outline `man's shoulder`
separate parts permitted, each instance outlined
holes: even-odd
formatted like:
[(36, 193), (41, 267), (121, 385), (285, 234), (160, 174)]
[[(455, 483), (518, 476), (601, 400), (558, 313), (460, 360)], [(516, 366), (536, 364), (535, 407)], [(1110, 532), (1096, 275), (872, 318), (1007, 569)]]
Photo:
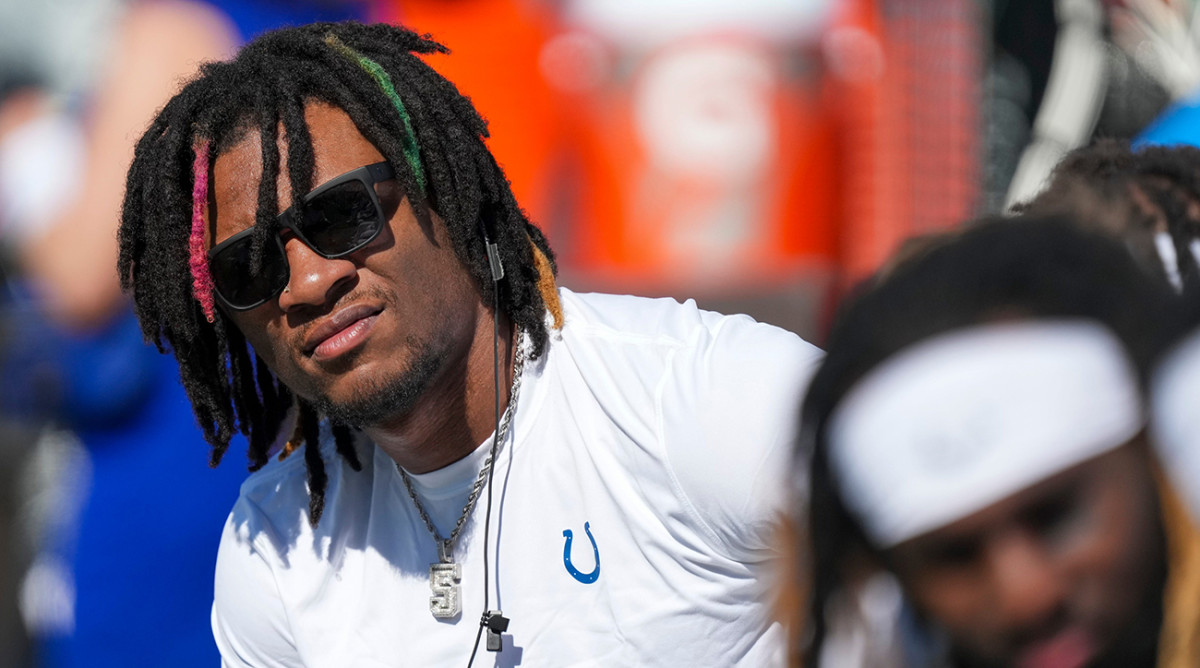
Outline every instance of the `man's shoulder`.
[(272, 456), (264, 466), (253, 472), (244, 480), (239, 491), (239, 499), (249, 501), (259, 506), (271, 499), (280, 495), (292, 496), (298, 493), (307, 494), (305, 483), (307, 472), (304, 460), (304, 454), (301, 448), (285, 456)]
[[(285, 457), (273, 457), (260, 469), (250, 474), (242, 485), (230, 518), (234, 522), (247, 523), (255, 527), (292, 536), (305, 531), (309, 501), (308, 473), (303, 450), (298, 449)], [(345, 504), (343, 478), (347, 475), (353, 475), (361, 481), (372, 479), (374, 447), (362, 442), (356, 445), (363, 471), (353, 471), (338, 452), (327, 428), (323, 428), (320, 446), (327, 478), (325, 498), (326, 510), (319, 527), (326, 529), (337, 523), (335, 508)]]
[(670, 343), (681, 343), (697, 323), (698, 310), (691, 300), (682, 303), (670, 298), (655, 298), (603, 293), (577, 293), (565, 288), (559, 288), (565, 318), (563, 331), (565, 336), (572, 335), (591, 338), (647, 339)]
[[(576, 294), (563, 290), (565, 322), (562, 335), (573, 368), (604, 405), (604, 416), (620, 424), (622, 433), (638, 440), (638, 452), (656, 452), (669, 487), (680, 495), (692, 523), (720, 553), (739, 561), (758, 561), (768, 554), (774, 519), (785, 503), (783, 493), (800, 400), (823, 352), (794, 333), (741, 315), (726, 315), (701, 309), (693, 302), (611, 295)], [(638, 475), (643, 485), (653, 474), (653, 468), (636, 458)]]
[(710, 354), (716, 349), (742, 350), (755, 355), (774, 354), (805, 362), (819, 359), (821, 351), (794, 333), (741, 314), (728, 315), (702, 309), (691, 299), (681, 302), (671, 298), (655, 298), (599, 293), (576, 293), (560, 287), (565, 316), (564, 337), (580, 339), (607, 339), (631, 342), (643, 341), (673, 348), (690, 348), (701, 354)]

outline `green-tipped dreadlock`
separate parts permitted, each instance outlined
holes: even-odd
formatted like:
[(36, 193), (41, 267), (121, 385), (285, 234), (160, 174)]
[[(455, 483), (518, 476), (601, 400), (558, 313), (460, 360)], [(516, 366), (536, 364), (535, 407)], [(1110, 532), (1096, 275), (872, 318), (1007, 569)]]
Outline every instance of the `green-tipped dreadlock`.
[(420, 152), (412, 129), (410, 117), (388, 74), (379, 64), (348, 47), (335, 36), (331, 34), (326, 37), (326, 43), (345, 56), (354, 61), (373, 78), (395, 107), (401, 119), (404, 128), (403, 145), (405, 158), (416, 179), (419, 188), (424, 193), (426, 186), (424, 171), (420, 163)]
[[(363, 136), (385, 156), (412, 205), (431, 204), (445, 224), (457, 256), (474, 279), (486, 304), (492, 302), (494, 286), (482, 238), (482, 225), (489, 225), (508, 273), (500, 288), (501, 309), (531, 340), (535, 357), (547, 343), (546, 310), (557, 313), (552, 279), (538, 273), (554, 273), (553, 255), (544, 237), (519, 208), (504, 176), (485, 144), (486, 124), (465, 96), (422, 61), (419, 55), (448, 51), (442, 46), (401, 27), (347, 23), (314, 24), (267, 33), (245, 46), (232, 61), (210, 63), (165, 106), (137, 145), (128, 180), (121, 221), (119, 270), (124, 290), (131, 293), (146, 338), (177, 356), (183, 383), (212, 452), (213, 466), (220, 462), (235, 431), (247, 436), (252, 470), (265, 464), (291, 405), (298, 405), (297, 430), (304, 445), (311, 499), (309, 517), (314, 526), (322, 513), (326, 476), (319, 450), (319, 418), (309, 403), (297, 400), (252, 351), (241, 333), (217, 309), (210, 324), (201, 305), (204, 282), (191, 270), (192, 197), (207, 176), (192, 171), (210, 169), (217, 156), (257, 131), (264, 160), (255, 222), (262, 239), (277, 231), (280, 132), (287, 143), (287, 173), (295, 206), (313, 186), (313, 151), (303, 112), (307, 103), (319, 101), (344, 109)], [(332, 425), (336, 450), (358, 469), (351, 431), (343, 425)], [(193, 147), (207, 147), (209, 160), (199, 160)]]

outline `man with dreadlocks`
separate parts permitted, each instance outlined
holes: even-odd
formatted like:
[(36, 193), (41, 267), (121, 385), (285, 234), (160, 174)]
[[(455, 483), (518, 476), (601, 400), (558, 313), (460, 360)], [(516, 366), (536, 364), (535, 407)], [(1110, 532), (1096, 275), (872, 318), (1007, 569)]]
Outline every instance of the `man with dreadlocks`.
[(726, 317), (672, 301), (576, 293), (556, 287), (553, 255), (542, 233), (525, 218), (485, 143), (486, 126), (468, 101), (418, 57), (444, 48), (400, 27), (321, 23), (265, 34), (228, 62), (210, 63), (165, 106), (139, 143), (129, 175), (121, 225), (119, 270), (149, 339), (172, 352), (217, 464), (237, 431), (247, 436), (252, 470), (226, 526), (219, 555), (212, 620), (226, 666), (463, 665), (473, 661), (485, 626), (496, 665), (769, 665), (782, 657), (783, 631), (769, 620), (765, 580), (795, 404), (819, 352), (793, 335), (742, 317)]
[(842, 307), (830, 336), (828, 353), (804, 401), (799, 477), (810, 483), (809, 515), (813, 556), (808, 654), (821, 657), (834, 609), (853, 573), (846, 565), (868, 562), (894, 574), (917, 615), (906, 648), (923, 650), (908, 665), (942, 668), (1067, 668), (1192, 667), (1200, 664), (1200, 536), (1171, 484), (1159, 472), (1160, 462), (1147, 438), (1144, 383), (1152, 362), (1175, 333), (1175, 295), (1134, 261), (1124, 244), (1066, 219), (1029, 216), (984, 220), (953, 234), (928, 241)]

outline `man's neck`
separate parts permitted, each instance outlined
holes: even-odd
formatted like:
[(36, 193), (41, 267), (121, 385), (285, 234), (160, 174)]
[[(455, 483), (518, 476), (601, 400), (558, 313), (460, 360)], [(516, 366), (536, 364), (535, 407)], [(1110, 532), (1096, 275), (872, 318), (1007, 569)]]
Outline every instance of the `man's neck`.
[[(450, 361), (438, 374), (411, 411), (388, 421), (364, 428), (364, 432), (399, 465), (409, 472), (419, 474), (439, 469), (461, 459), (476, 449), (496, 428), (496, 404), (492, 314), (485, 311), (478, 320), (474, 337), (464, 354)], [(504, 412), (508, 405), (515, 355), (514, 327), (502, 313), (499, 325), (499, 409)]]

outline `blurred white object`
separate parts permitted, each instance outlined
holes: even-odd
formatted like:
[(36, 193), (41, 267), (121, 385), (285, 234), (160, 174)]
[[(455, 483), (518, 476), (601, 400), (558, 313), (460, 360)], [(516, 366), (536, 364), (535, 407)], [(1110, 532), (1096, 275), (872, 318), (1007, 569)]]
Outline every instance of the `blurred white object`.
[(1192, 333), (1163, 360), (1153, 380), (1151, 395), (1151, 430), (1152, 438), (1162, 460), (1162, 467), (1168, 474), (1172, 483), (1185, 501), (1193, 518), (1200, 518), (1200, 411), (1197, 407), (1200, 402), (1200, 331)]
[(966, 517), (1047, 477), (1123, 445), (1139, 434), (1145, 422), (1138, 376), (1120, 341), (1106, 327), (1081, 319), (1051, 319), (988, 324), (957, 330), (922, 341), (887, 359), (852, 386), (833, 413), (829, 428), (829, 459), (846, 501), (874, 545), (884, 549)]
[(92, 459), (83, 444), (71, 433), (51, 428), (44, 431), (33, 446), (33, 453), (20, 480), (18, 496), (22, 501), (16, 518), (23, 538), (39, 552), (22, 578), (18, 595), (18, 607), (26, 628), (32, 635), (49, 636), (71, 634), (75, 627), (76, 588), (71, 562), (75, 543), (62, 537), (75, 535), (93, 480)]
[(55, 555), (41, 554), (30, 567), (21, 582), (18, 605), (23, 620), (28, 630), (41, 636), (71, 635), (75, 629), (75, 608), (76, 593), (71, 565)]
[(38, 0), (34, 2), (23, 0), (0, 0), (0, 65), (7, 67), (22, 66), (27, 72), (37, 75), (44, 85), (57, 96), (76, 97), (94, 81), (102, 64), (106, 62), (110, 43), (108, 38), (129, 0)]
[(716, 32), (729, 33), (742, 33), (775, 40), (792, 42), (813, 39), (821, 33), (831, 19), (838, 1), (831, 0), (689, 0), (567, 0), (564, 13), (567, 22), (591, 29), (615, 43), (622, 44), (634, 43), (651, 46), (693, 35)]
[(772, 63), (764, 53), (740, 45), (712, 42), (673, 50), (647, 62), (634, 92), (635, 126), (652, 164), (666, 172), (722, 183), (745, 183), (757, 180), (768, 166), (777, 142), (770, 105), (778, 85)]
[(1103, 34), (1104, 12), (1099, 0), (1054, 0), (1059, 25), (1049, 79), (1032, 128), (1033, 136), (1021, 157), (1006, 196), (1005, 209), (1030, 199), (1042, 190), (1052, 170), (1066, 153), (1084, 144), (1093, 133), (1100, 114), (1106, 89), (1107, 59)]
[(84, 135), (76, 120), (65, 115), (48, 110), (0, 138), (0, 235), (8, 242), (22, 244), (46, 230), (49, 223), (71, 203), (70, 196), (80, 185), (84, 157)]
[(1200, 89), (1200, 12), (1195, 2), (1184, 0), (1126, 0), (1112, 8), (1113, 40), (1162, 85), (1175, 100), (1189, 97)]
[(888, 571), (881, 571), (874, 574), (853, 591), (843, 592), (831, 602), (832, 614), (830, 631), (822, 647), (818, 662), (821, 668), (900, 668), (903, 664), (902, 640), (899, 636), (899, 623), (904, 601), (900, 585)]

